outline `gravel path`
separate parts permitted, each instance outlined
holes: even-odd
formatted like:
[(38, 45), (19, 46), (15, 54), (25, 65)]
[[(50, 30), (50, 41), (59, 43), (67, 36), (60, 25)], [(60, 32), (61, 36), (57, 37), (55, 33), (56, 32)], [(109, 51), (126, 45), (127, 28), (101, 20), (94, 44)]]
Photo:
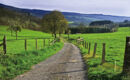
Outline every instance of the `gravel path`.
[(83, 62), (82, 58), (80, 54), (80, 50), (75, 46), (74, 45), (69, 43), (65, 43), (65, 44), (63, 48), (63, 49), (53, 56), (42, 62), (32, 67), (32, 68), (33, 69), (28, 72), (22, 75), (16, 77), (14, 80), (87, 80), (85, 71), (86, 71), (84, 67), (85, 66)]

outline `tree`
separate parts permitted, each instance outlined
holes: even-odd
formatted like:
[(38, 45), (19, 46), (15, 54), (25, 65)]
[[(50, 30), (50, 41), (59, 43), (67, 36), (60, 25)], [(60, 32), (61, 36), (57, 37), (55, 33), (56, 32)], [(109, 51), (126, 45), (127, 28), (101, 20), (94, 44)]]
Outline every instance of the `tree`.
[(60, 37), (62, 33), (63, 35), (68, 28), (68, 23), (66, 19), (64, 20), (60, 20), (59, 25), (60, 23), (60, 26), (58, 30), (59, 30), (58, 33), (59, 31), (59, 35)]
[(14, 21), (12, 20), (8, 20), (9, 28), (8, 26), (7, 31), (10, 31), (11, 32), (11, 36), (13, 36), (14, 23)]
[(22, 30), (22, 25), (23, 27), (24, 23), (21, 23), (20, 19), (16, 18), (16, 19), (8, 21), (10, 26), (8, 27), (10, 28), (6, 29), (11, 31), (11, 36), (13, 31), (16, 33), (16, 39), (17, 41), (18, 33), (19, 32)]
[(65, 32), (66, 28), (67, 30), (68, 24), (68, 23), (64, 16), (61, 12), (57, 11), (53, 11), (50, 13), (45, 15), (42, 19), (43, 30), (47, 32), (53, 33), (52, 34), (56, 37), (54, 38), (58, 37), (56, 35), (57, 33), (61, 34), (61, 33)]

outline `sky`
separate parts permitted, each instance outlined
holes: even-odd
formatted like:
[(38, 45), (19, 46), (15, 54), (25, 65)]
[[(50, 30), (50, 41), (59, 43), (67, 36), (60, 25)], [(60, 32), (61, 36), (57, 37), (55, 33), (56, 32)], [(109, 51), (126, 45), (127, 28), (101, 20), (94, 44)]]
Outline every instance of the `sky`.
[(35, 9), (48, 10), (57, 10), (65, 12), (75, 12), (79, 13), (92, 14), (101, 14), (110, 15), (125, 16), (129, 16), (130, 18), (130, 8), (129, 3), (130, 5), (130, 0), (0, 0), (0, 3), (3, 3), (4, 4), (13, 6), (21, 8)]

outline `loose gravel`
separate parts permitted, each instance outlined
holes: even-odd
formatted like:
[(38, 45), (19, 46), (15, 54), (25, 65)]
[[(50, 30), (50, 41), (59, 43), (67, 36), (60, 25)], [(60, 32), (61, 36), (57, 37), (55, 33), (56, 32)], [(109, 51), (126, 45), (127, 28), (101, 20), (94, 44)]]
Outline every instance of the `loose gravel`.
[(81, 56), (80, 51), (76, 46), (70, 43), (65, 43), (65, 44), (62, 50), (60, 51), (56, 54), (45, 60), (46, 61), (41, 62), (38, 64), (34, 66), (33, 66), (31, 70), (21, 75), (17, 76), (14, 80), (88, 80), (86, 74), (85, 65)]

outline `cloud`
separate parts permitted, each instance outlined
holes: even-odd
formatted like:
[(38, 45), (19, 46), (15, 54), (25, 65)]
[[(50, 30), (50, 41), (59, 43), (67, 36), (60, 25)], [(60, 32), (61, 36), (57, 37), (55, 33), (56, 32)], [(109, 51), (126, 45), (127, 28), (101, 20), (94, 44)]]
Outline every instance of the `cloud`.
[(130, 16), (130, 10), (129, 6), (130, 0), (1, 0), (0, 2), (6, 4), (18, 7), (26, 8), (37, 9), (55, 10), (55, 9), (57, 10), (64, 11), (77, 12), (89, 14), (95, 14), (95, 13), (99, 14), (103, 13), (101, 14), (117, 15), (126, 16)]

